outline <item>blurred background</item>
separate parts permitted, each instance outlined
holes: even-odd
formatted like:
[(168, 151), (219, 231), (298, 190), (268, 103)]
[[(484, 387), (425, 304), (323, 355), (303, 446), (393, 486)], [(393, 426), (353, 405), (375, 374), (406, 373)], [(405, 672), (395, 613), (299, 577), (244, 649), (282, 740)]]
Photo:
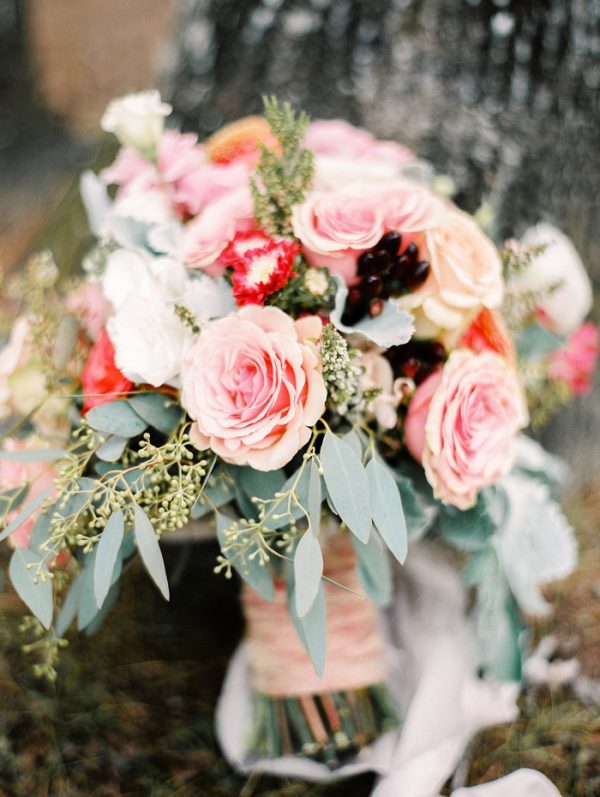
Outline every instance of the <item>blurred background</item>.
[[(259, 111), (263, 93), (275, 93), (321, 118), (344, 117), (383, 137), (401, 140), (455, 180), (458, 204), (472, 212), (485, 200), (495, 205), (499, 237), (518, 235), (538, 220), (550, 221), (572, 238), (597, 285), (600, 281), (600, 0), (234, 0), (0, 0), (0, 263), (5, 273), (18, 269), (32, 250), (49, 245), (64, 272), (74, 269), (89, 240), (76, 190), (81, 168), (103, 164), (112, 156), (114, 144), (100, 135), (98, 121), (108, 101), (116, 95), (157, 85), (173, 106), (177, 123), (204, 136), (235, 117)], [(10, 709), (0, 713), (0, 794), (134, 795), (243, 794), (367, 794), (365, 783), (337, 792), (293, 785), (275, 793), (270, 782), (248, 784), (232, 775), (219, 757), (209, 719), (225, 663), (240, 631), (235, 599), (211, 573), (211, 554), (190, 557), (195, 565), (184, 568), (190, 549), (170, 553), (172, 569), (181, 575), (172, 606), (164, 608), (152, 591), (132, 577), (116, 621), (92, 641), (73, 642), (69, 676), (51, 693), (38, 693), (20, 666), (13, 638), (6, 629), (0, 633), (5, 654), (2, 683)], [(582, 654), (588, 673), (600, 676), (600, 560), (597, 537), (600, 508), (600, 408), (597, 391), (564, 410), (544, 433), (544, 443), (573, 463), (580, 487), (571, 503), (585, 551), (580, 576), (557, 592), (563, 642)], [(581, 727), (600, 747), (600, 726), (575, 708), (563, 728), (550, 703), (549, 713), (535, 703), (526, 730), (532, 766), (557, 768), (568, 781), (563, 795), (600, 795), (600, 783), (590, 779)], [(493, 742), (508, 770), (522, 744), (509, 736)], [(491, 761), (474, 772), (481, 778), (498, 774)], [(3, 609), (17, 617), (19, 606), (4, 595)]]

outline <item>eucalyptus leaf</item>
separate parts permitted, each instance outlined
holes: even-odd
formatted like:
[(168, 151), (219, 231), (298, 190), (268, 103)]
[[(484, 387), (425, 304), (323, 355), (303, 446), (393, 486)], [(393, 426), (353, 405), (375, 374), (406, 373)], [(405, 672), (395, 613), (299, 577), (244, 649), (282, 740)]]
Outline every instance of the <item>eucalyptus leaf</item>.
[(281, 469), (270, 471), (258, 471), (250, 467), (240, 467), (237, 473), (240, 485), (247, 497), (251, 499), (255, 497), (263, 500), (271, 498), (281, 489), (286, 480), (285, 472)]
[(318, 536), (320, 528), (321, 510), (322, 497), (321, 482), (321, 478), (318, 468), (312, 459), (308, 466), (309, 470), (308, 493), (308, 511), (310, 522), (310, 528), (313, 535)]
[(414, 332), (414, 319), (411, 313), (401, 309), (391, 300), (385, 300), (381, 314), (373, 318), (368, 316), (353, 326), (348, 326), (342, 323), (342, 319), (348, 294), (348, 289), (341, 278), (334, 277), (338, 287), (336, 292), (335, 305), (330, 315), (331, 323), (340, 331), (346, 334), (355, 334), (367, 339), (383, 348), (407, 343), (411, 338)]
[(63, 601), (55, 623), (55, 632), (58, 637), (62, 638), (77, 615), (82, 591), (85, 578), (85, 570), (80, 570), (75, 577)]
[(137, 436), (146, 430), (148, 423), (140, 417), (130, 404), (127, 399), (104, 403), (90, 409), (86, 415), (86, 420), (93, 429), (102, 432), (129, 438)]
[(351, 534), (351, 541), (356, 554), (359, 580), (367, 596), (377, 605), (386, 606), (391, 601), (392, 593), (392, 572), (389, 557), (379, 534), (374, 529), (365, 545)]
[(151, 522), (146, 514), (139, 506), (135, 504), (134, 511), (134, 534), (140, 555), (149, 574), (163, 595), (165, 599), (169, 600), (169, 587), (164, 562), (157, 537)]
[(323, 571), (323, 559), (320, 545), (317, 538), (308, 531), (303, 534), (295, 550), (293, 566), (294, 570), (296, 611), (299, 618), (303, 618), (310, 610), (317, 596)]
[(251, 560), (246, 559), (245, 566), (241, 566), (232, 556), (231, 552), (223, 550), (226, 542), (225, 531), (229, 529), (234, 521), (230, 518), (219, 512), (215, 512), (217, 535), (223, 556), (228, 559), (243, 580), (247, 583), (265, 600), (269, 602), (273, 602), (275, 594), (272, 573), (268, 564), (260, 564), (257, 557)]
[(360, 438), (354, 430), (351, 430), (343, 435), (341, 439), (349, 445), (360, 460), (362, 461), (364, 451), (363, 450), (363, 446)]
[(230, 481), (220, 476), (216, 476), (211, 479), (209, 484), (205, 487), (196, 500), (191, 509), (191, 518), (198, 519), (207, 514), (215, 508), (219, 508), (230, 502), (235, 497), (235, 491), (233, 486)]
[[(20, 507), (27, 496), (29, 492), (30, 486), (29, 482), (17, 487), (13, 488), (0, 493), (0, 505), (6, 504), (8, 508), (10, 505), (10, 510), (14, 511)], [(2, 510), (3, 514), (5, 511), (3, 508)]]
[(124, 519), (123, 512), (119, 509), (110, 516), (97, 544), (94, 568), (94, 592), (98, 608), (101, 608), (110, 588), (115, 564), (119, 554), (124, 534)]
[(84, 629), (85, 636), (90, 636), (96, 633), (101, 627), (114, 604), (115, 604), (119, 594), (120, 586), (120, 582), (115, 579), (101, 608)]
[(96, 455), (99, 459), (109, 463), (114, 463), (121, 457), (129, 441), (129, 438), (116, 435), (110, 435), (105, 441), (96, 451)]
[(408, 538), (408, 532), (398, 485), (394, 477), (385, 466), (377, 458), (372, 458), (366, 466), (366, 470), (368, 478), (371, 504), (371, 513), (376, 527), (390, 550), (400, 563), (404, 563), (407, 554)]
[(33, 527), (28, 546), (29, 550), (36, 552), (40, 554), (40, 547), (48, 540), (50, 533), (50, 528), (53, 514), (51, 506), (50, 509), (37, 517)]
[[(99, 614), (104, 617), (106, 613), (106, 598), (101, 608), (98, 607), (95, 591), (94, 579), (95, 567), (95, 562), (97, 554), (97, 546), (91, 553), (85, 555), (84, 579), (79, 598), (78, 615), (78, 629), (87, 631), (91, 624), (95, 623)], [(116, 558), (111, 579), (111, 587), (117, 583), (120, 577), (122, 569), (122, 558), (119, 554)]]
[(519, 335), (516, 340), (517, 353), (519, 357), (528, 360), (540, 360), (563, 346), (565, 342), (564, 338), (559, 336), (542, 326), (536, 321), (531, 321)]
[(400, 493), (409, 539), (414, 540), (420, 539), (428, 532), (435, 522), (439, 512), (440, 504), (434, 499), (429, 485), (422, 485), (420, 479), (405, 475), (395, 470), (394, 474)]
[(35, 584), (35, 576), (40, 559), (40, 554), (23, 548), (15, 548), (10, 561), (9, 570), (10, 579), (17, 593), (30, 610), (45, 628), (49, 629), (52, 622), (53, 610), (53, 603), (52, 582), (48, 575), (43, 582), (41, 578)]
[(47, 449), (15, 451), (8, 451), (0, 450), (0, 461), (11, 461), (27, 463), (44, 462), (52, 462), (63, 458), (69, 454), (65, 449), (52, 448)]
[(318, 592), (310, 610), (304, 617), (300, 618), (297, 613), (296, 607), (295, 591), (296, 587), (292, 566), (288, 565), (286, 584), (288, 612), (295, 627), (300, 641), (309, 656), (316, 674), (322, 678), (325, 669), (327, 645), (326, 606), (326, 595), (322, 581), (319, 587)]
[(325, 435), (320, 453), (320, 459), (323, 470), (323, 477), (336, 512), (349, 529), (365, 544), (368, 540), (371, 529), (371, 515), (368, 477), (364, 467), (354, 451), (345, 441), (328, 431)]
[[(289, 478), (281, 488), (281, 493), (287, 493), (295, 484), (294, 491), (298, 504), (292, 501), (290, 513), (292, 518), (295, 520), (305, 517), (305, 513), (308, 512), (309, 498), (310, 469), (304, 464)], [(274, 530), (290, 525), (290, 516), (287, 512), (287, 499), (281, 499), (272, 510), (267, 510), (267, 516), (263, 523), (265, 529)], [(299, 470), (302, 470), (298, 478)]]
[(440, 531), (443, 538), (456, 548), (462, 551), (476, 551), (485, 546), (489, 539), (498, 529), (504, 521), (506, 510), (506, 497), (504, 492), (498, 485), (480, 491), (476, 505), (468, 510), (460, 510), (451, 506), (442, 506), (439, 513)]
[(165, 435), (169, 435), (181, 420), (182, 410), (178, 402), (170, 396), (157, 392), (139, 393), (131, 396), (126, 400), (134, 410), (146, 423)]
[(12, 521), (0, 534), (0, 540), (3, 540), (19, 529), (22, 524), (43, 504), (53, 491), (55, 486), (51, 485), (29, 501)]
[(64, 518), (69, 518), (74, 516), (81, 512), (91, 500), (93, 494), (97, 488), (98, 484), (97, 480), (86, 477), (81, 477), (77, 482), (78, 490), (73, 492), (69, 497), (63, 506), (55, 505), (55, 512)]

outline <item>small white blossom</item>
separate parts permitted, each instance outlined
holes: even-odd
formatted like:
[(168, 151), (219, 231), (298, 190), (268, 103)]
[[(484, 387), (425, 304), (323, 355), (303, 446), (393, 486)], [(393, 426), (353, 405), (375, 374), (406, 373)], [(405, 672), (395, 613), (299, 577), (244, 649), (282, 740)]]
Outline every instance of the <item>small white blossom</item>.
[(110, 102), (101, 120), (102, 129), (115, 135), (124, 146), (132, 147), (148, 158), (155, 159), (158, 143), (164, 127), (164, 118), (171, 113), (172, 108), (169, 104), (162, 102), (158, 91), (152, 90), (124, 96)]

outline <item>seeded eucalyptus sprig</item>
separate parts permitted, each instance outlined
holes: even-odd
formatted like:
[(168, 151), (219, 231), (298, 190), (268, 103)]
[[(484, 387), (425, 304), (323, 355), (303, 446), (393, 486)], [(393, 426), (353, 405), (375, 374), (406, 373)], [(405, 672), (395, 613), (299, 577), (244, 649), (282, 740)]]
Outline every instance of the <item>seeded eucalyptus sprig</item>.
[(309, 121), (308, 115), (304, 112), (296, 114), (288, 102), (280, 104), (275, 97), (263, 97), (264, 114), (280, 147), (280, 152), (261, 145), (261, 155), (254, 175), (249, 179), (254, 205), (254, 214), (261, 227), (271, 234), (288, 235), (292, 234), (291, 219), (291, 210), (293, 205), (300, 203), (311, 184), (314, 171), (314, 160), (312, 151), (303, 148), (302, 144)]

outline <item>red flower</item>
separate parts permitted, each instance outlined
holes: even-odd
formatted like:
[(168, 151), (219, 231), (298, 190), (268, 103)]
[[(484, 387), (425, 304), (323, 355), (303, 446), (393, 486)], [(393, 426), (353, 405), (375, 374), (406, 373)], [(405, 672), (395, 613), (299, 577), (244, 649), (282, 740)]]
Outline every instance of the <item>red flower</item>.
[(556, 351), (551, 355), (548, 373), (549, 378), (565, 383), (573, 393), (580, 395), (584, 394), (590, 390), (595, 369), (600, 350), (600, 335), (597, 327), (591, 322), (586, 322), (570, 335), (563, 348)]
[(299, 244), (289, 240), (274, 240), (260, 231), (250, 231), (237, 234), (234, 240), (221, 255), (220, 260), (224, 264), (233, 268), (232, 280), (233, 294), (239, 306), (250, 305), (264, 305), (266, 298), (284, 287), (292, 276), (296, 276), (293, 270), (294, 261), (300, 250)]
[(105, 329), (100, 335), (91, 350), (82, 372), (81, 377), (84, 399), (83, 412), (84, 416), (92, 407), (124, 397), (133, 389), (133, 383), (125, 377), (115, 364), (114, 355), (114, 347)]

